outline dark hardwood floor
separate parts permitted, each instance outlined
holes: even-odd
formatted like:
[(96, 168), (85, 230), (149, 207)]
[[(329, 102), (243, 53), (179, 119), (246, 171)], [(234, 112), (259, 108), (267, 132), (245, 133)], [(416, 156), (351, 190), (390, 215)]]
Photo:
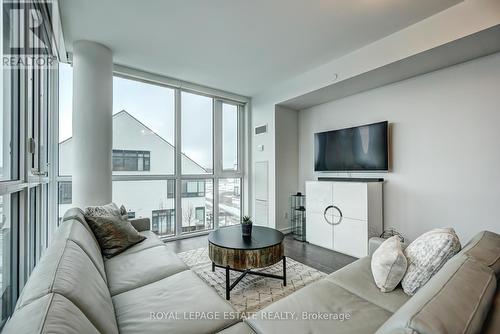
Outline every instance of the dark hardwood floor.
[[(288, 257), (328, 274), (333, 272), (356, 260), (356, 258), (307, 243), (295, 240), (291, 234), (290, 234), (285, 237), (285, 255)], [(167, 244), (177, 253), (185, 252), (189, 250), (203, 247), (207, 247), (208, 241), (207, 242), (208, 235), (172, 241), (168, 241)]]

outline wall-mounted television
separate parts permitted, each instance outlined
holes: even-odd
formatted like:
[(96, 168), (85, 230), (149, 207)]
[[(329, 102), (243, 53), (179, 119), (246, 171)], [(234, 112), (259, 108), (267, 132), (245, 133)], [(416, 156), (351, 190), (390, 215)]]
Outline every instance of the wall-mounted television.
[(318, 133), (315, 134), (314, 143), (315, 165), (315, 171), (329, 171), (333, 172), (346, 171), (388, 171), (388, 122), (384, 121), (378, 123)]

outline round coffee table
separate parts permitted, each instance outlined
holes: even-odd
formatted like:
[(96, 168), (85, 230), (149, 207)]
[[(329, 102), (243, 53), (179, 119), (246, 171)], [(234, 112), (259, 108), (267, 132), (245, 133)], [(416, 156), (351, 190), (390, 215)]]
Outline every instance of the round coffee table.
[[(251, 237), (243, 237), (240, 224), (233, 226), (220, 228), (210, 233), (208, 238), (209, 246), (209, 256), (212, 262), (212, 272), (217, 267), (225, 269), (226, 273), (226, 299), (230, 300), (230, 292), (241, 280), (245, 276), (249, 274), (279, 279), (283, 281), (283, 285), (286, 286), (286, 259), (284, 255), (283, 233), (274, 229), (260, 226), (253, 226)], [(283, 276), (275, 275), (257, 271), (252, 271), (251, 269), (268, 267), (281, 261), (283, 262)], [(241, 272), (243, 273), (231, 284), (229, 274), (230, 270)]]

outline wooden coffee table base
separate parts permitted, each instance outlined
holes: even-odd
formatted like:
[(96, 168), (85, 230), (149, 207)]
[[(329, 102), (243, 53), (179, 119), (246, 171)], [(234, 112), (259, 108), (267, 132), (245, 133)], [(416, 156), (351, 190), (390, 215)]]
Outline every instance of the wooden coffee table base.
[[(286, 257), (284, 256), (282, 257), (283, 269), (283, 275), (281, 276), (252, 270), (248, 269), (240, 269), (232, 268), (228, 266), (224, 266), (218, 265), (212, 262), (212, 271), (215, 271), (216, 267), (220, 268), (225, 269), (226, 281), (226, 300), (230, 300), (230, 291), (248, 274), (266, 277), (278, 279), (283, 280), (283, 285), (286, 286)], [(232, 283), (230, 283), (230, 270), (237, 271), (243, 273)]]
[[(267, 227), (257, 226), (253, 226), (252, 236), (241, 236), (241, 226), (237, 225), (233, 226), (220, 228), (210, 233), (208, 239), (208, 249), (209, 257), (212, 262), (212, 272), (216, 267), (225, 269), (226, 281), (226, 299), (230, 300), (230, 291), (248, 274), (283, 280), (284, 287), (286, 284), (286, 260), (284, 252), (284, 235), (279, 231)], [(283, 264), (283, 276), (266, 273), (254, 270), (261, 268), (266, 268), (280, 262), (281, 260)], [(230, 281), (230, 270), (237, 271), (242, 273), (232, 284)]]

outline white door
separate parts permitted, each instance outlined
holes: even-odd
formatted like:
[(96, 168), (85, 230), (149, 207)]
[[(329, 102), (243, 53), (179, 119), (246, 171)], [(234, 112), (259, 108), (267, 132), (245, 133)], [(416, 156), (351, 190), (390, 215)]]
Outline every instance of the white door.
[(333, 239), (334, 250), (349, 255), (360, 258), (368, 255), (368, 230), (367, 221), (352, 219), (343, 217), (340, 224), (334, 226), (333, 236), (334, 240)]
[(332, 249), (333, 245), (333, 229), (332, 225), (328, 224), (325, 220), (323, 213), (312, 213), (308, 212), (307, 215), (306, 231), (306, 235), (307, 241), (311, 243), (325, 248)]
[(331, 182), (306, 182), (306, 194), (307, 198), (306, 203), (306, 213), (323, 213), (328, 206), (332, 205), (333, 199), (333, 187)]
[(268, 204), (269, 206), (268, 199), (268, 161), (258, 161), (255, 162), (254, 185), (255, 192), (254, 213), (254, 224), (262, 226), (268, 226)]
[(341, 213), (343, 217), (367, 221), (368, 220), (367, 203), (367, 183), (362, 183), (340, 182), (335, 182), (333, 186), (333, 204), (341, 211), (335, 210), (334, 214), (337, 218)]

